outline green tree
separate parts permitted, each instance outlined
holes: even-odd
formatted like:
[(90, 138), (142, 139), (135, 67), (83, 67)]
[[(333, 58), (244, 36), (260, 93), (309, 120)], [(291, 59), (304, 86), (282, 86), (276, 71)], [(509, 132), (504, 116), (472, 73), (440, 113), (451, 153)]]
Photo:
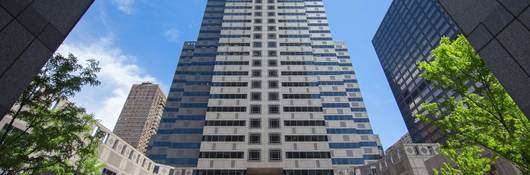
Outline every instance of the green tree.
[[(3, 128), (0, 134), (0, 170), (4, 170), (0, 174), (35, 174), (44, 173), (67, 174), (98, 174), (101, 165), (98, 161), (98, 154), (100, 134), (91, 135), (90, 131), (95, 122), (93, 116), (85, 114), (84, 109), (66, 101), (72, 97), (86, 85), (94, 86), (99, 85), (96, 74), (100, 69), (97, 62), (93, 60), (89, 60), (86, 66), (79, 64), (77, 58), (70, 54), (69, 56), (55, 55), (47, 62), (41, 71), (25, 90), (8, 115), (11, 119), (10, 124)], [(19, 129), (12, 126), (16, 119), (26, 123), (27, 128)]]
[[(491, 163), (499, 156), (503, 157), (511, 161), (525, 174), (530, 174), (530, 123), (512, 99), (485, 64), (464, 36), (460, 36), (453, 41), (446, 37), (442, 38), (439, 46), (432, 51), (435, 60), (418, 63), (419, 67), (424, 71), (421, 76), (441, 88), (455, 92), (455, 96), (441, 99), (437, 102), (428, 104), (422, 104), (422, 108), (426, 110), (426, 113), (416, 116), (424, 121), (433, 123), (437, 127), (446, 132), (448, 143), (443, 149), (442, 153), (452, 160), (457, 165), (451, 166), (447, 163), (441, 174), (466, 174), (478, 167), (483, 167), (488, 170)], [(493, 156), (487, 153), (494, 152)]]

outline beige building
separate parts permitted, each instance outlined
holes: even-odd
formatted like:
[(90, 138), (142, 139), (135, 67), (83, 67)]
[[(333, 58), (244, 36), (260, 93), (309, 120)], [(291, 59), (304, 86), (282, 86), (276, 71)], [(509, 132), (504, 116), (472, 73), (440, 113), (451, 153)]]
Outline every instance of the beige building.
[(132, 86), (131, 90), (114, 129), (114, 133), (143, 153), (145, 153), (150, 139), (155, 134), (160, 122), (160, 118), (162, 114), (165, 105), (166, 99), (165, 95), (157, 84), (147, 83), (140, 84), (137, 84)]
[[(376, 162), (374, 163), (357, 168), (351, 170), (352, 174), (359, 175), (434, 175), (433, 169), (440, 169), (448, 159), (442, 155), (439, 151), (437, 144), (429, 143), (413, 143), (409, 134), (408, 133), (385, 151), (385, 156)], [(517, 175), (521, 174), (507, 159), (499, 159), (496, 164), (492, 168), (492, 174), (501, 175)]]

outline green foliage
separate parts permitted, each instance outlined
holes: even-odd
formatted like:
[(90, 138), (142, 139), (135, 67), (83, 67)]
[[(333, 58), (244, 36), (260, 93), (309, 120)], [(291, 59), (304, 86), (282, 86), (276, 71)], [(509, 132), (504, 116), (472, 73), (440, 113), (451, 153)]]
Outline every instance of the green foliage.
[[(457, 170), (448, 170), (451, 166), (445, 168), (447, 174), (464, 174), (477, 167), (483, 167), (486, 162), (495, 160), (494, 156), (485, 156), (488, 150), (511, 161), (524, 173), (530, 173), (530, 123), (509, 95), (488, 68), (464, 36), (459, 36), (453, 43), (446, 37), (442, 38), (439, 46), (432, 51), (435, 59), (429, 62), (420, 62), (419, 67), (423, 70), (422, 77), (435, 83), (438, 87), (453, 91), (455, 96), (440, 99), (437, 103), (421, 104), (427, 113), (416, 116), (424, 121), (432, 123), (447, 133), (449, 146), (443, 147), (445, 154), (455, 162)], [(465, 155), (457, 155), (456, 153)]]
[[(85, 85), (99, 85), (96, 74), (99, 70), (98, 63), (90, 59), (88, 65), (84, 66), (77, 63), (77, 58), (72, 55), (65, 57), (61, 55), (56, 55), (49, 60), (42, 70), (23, 93), (9, 114), (12, 118), (11, 123), (2, 134), (0, 141), (0, 168), (7, 171), (0, 174), (35, 174), (44, 173), (67, 174), (96, 174), (100, 172), (101, 165), (98, 161), (99, 135), (92, 136), (90, 132), (96, 122), (91, 115), (86, 115), (84, 109), (66, 100), (73, 96)], [(26, 122), (27, 127), (23, 130), (15, 129), (12, 125), (15, 119)]]

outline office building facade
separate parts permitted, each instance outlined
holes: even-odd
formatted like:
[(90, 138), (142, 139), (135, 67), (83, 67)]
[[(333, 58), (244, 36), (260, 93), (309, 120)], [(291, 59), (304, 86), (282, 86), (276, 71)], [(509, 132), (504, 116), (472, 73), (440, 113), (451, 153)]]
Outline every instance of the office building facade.
[(530, 119), (530, 86), (530, 0), (514, 0), (510, 1), (502, 0), (468, 0), (464, 1), (452, 0), (438, 0), (440, 4), (458, 26), (461, 30), (463, 34), (467, 36), (470, 42), (500, 82), (525, 114)]
[(0, 116), (4, 116), (11, 108), (20, 95), (33, 79), (67, 36), (75, 25), (90, 6), (94, 0), (50, 0), (42, 1), (20, 0), (2, 0), (0, 3), (0, 97)]
[(436, 0), (394, 0), (391, 5), (372, 41), (377, 54), (405, 122), (414, 143), (428, 143), (439, 142), (444, 139), (443, 133), (439, 129), (432, 125), (419, 121), (414, 115), (424, 113), (420, 108), (420, 104), (435, 102), (453, 94), (435, 87), (431, 83), (420, 77), (420, 71), (417, 65), (418, 61), (428, 61), (433, 59), (430, 51), (438, 45), (441, 37), (444, 36), (455, 38), (460, 31), (458, 27), (446, 13)]
[(152, 136), (156, 134), (165, 105), (166, 99), (165, 95), (157, 84), (147, 83), (133, 85), (115, 126), (114, 133), (141, 152), (145, 154), (149, 142)]
[(352, 167), (361, 166), (378, 159), (382, 153), (378, 136), (373, 134), (347, 48), (344, 43), (333, 41), (328, 24), (322, 0), (208, 0), (197, 42), (185, 42), (171, 87), (166, 106), (157, 134), (151, 141), (148, 156), (153, 160), (176, 167), (192, 167), (196, 175), (211, 174), (286, 174), (290, 175), (299, 174), (326, 175), (331, 174), (351, 174)]

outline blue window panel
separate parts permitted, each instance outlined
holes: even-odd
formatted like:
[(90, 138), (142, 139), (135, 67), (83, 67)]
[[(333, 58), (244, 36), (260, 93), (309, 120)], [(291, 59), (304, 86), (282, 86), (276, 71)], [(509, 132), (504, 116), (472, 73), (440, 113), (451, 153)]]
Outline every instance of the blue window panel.
[(157, 146), (173, 148), (182, 149), (199, 149), (200, 147), (200, 143), (181, 143), (163, 142), (154, 142), (153, 146)]
[(367, 118), (354, 118), (354, 120), (353, 118), (354, 122), (369, 122), (371, 121)]
[(167, 107), (165, 108), (165, 112), (178, 112), (179, 110), (179, 108), (175, 108)]
[(327, 128), (327, 133), (330, 134), (373, 134), (373, 131), (371, 130), (359, 130), (351, 128)]
[(182, 92), (185, 90), (182, 88), (172, 88), (171, 87), (170, 92)]
[(209, 96), (209, 92), (185, 92), (184, 91), (183, 96)]
[(189, 165), (196, 165), (198, 161), (198, 159), (196, 158), (167, 158), (166, 155), (149, 155), (148, 157), (153, 160), (158, 160), (156, 161), (164, 162), (168, 164)]
[(166, 159), (168, 163), (172, 164), (187, 165), (196, 165), (198, 163), (198, 159), (194, 158), (168, 158), (170, 159)]
[(366, 112), (366, 108), (351, 108), (351, 112)]
[(363, 101), (363, 98), (359, 97), (354, 97), (356, 98), (349, 98), (347, 99), (351, 102), (359, 102)]
[(360, 92), (360, 89), (358, 88), (347, 88), (346, 91), (349, 92)]
[(348, 108), (350, 107), (349, 103), (323, 103), (322, 106), (324, 108)]
[(180, 120), (205, 120), (205, 116), (199, 115), (179, 115), (174, 118), (172, 117), (165, 117), (161, 119), (161, 122), (168, 123), (173, 123)]
[(207, 108), (208, 106), (208, 104), (206, 103), (182, 103), (180, 106), (180, 107), (185, 108)]
[(345, 80), (342, 82), (347, 83), (358, 83), (358, 80)]
[(375, 142), (360, 142), (356, 143), (329, 143), (329, 147), (333, 149), (351, 149), (365, 147), (376, 147), (377, 145), (377, 143)]
[(167, 100), (167, 101), (171, 101), (176, 102), (181, 101), (182, 98), (173, 97), (169, 97)]
[(324, 118), (325, 116), (325, 120), (353, 120), (353, 117), (350, 115), (325, 115)]
[(345, 92), (322, 92), (321, 91), (320, 96), (347, 96), (347, 93)]
[(360, 165), (364, 164), (364, 159), (362, 158), (333, 158), (332, 160), (332, 164), (335, 165)]
[(350, 63), (340, 63), (339, 66), (352, 67), (352, 64)]
[(178, 128), (176, 129), (159, 129), (158, 132), (160, 134), (202, 134), (203, 132), (203, 128)]
[(369, 122), (369, 119), (367, 118), (353, 118), (353, 116), (349, 115), (325, 115), (325, 120), (353, 120), (355, 122)]
[(366, 160), (377, 160), (381, 158), (381, 156), (379, 155), (363, 155), (363, 158)]
[(320, 85), (344, 85), (344, 82), (340, 81), (320, 81)]
[(209, 81), (188, 81), (187, 80), (186, 85), (209, 85), (212, 83)]

